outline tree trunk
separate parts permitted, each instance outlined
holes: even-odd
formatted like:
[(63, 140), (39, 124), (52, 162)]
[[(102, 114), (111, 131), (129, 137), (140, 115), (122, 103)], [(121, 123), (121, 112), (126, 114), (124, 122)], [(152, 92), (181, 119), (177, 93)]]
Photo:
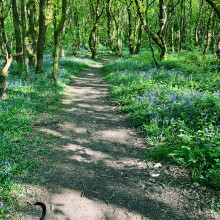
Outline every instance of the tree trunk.
[(114, 49), (116, 54), (120, 57), (121, 55), (121, 48), (120, 35), (119, 24), (116, 20), (115, 18), (116, 33), (116, 45)]
[(74, 26), (73, 31), (71, 27), (71, 30), (72, 34), (73, 32), (73, 56), (75, 56), (76, 58), (79, 49), (80, 47), (81, 40), (80, 39), (80, 29), (79, 20), (79, 16), (77, 8), (74, 8)]
[(37, 46), (37, 60), (36, 73), (42, 73), (44, 72), (43, 67), (43, 57), (45, 42), (45, 35), (46, 31), (45, 18), (45, 11), (46, 1), (44, 0), (40, 0), (39, 5), (39, 30)]
[(158, 34), (159, 37), (161, 41), (161, 45), (160, 47), (161, 51), (160, 58), (163, 59), (165, 57), (167, 49), (165, 41), (164, 35), (167, 19), (167, 15), (166, 10), (164, 6), (164, 2), (163, 1), (165, 0), (159, 0), (159, 20), (160, 28), (157, 34)]
[(54, 50), (53, 57), (54, 55), (53, 62), (53, 67), (52, 76), (52, 80), (53, 84), (56, 84), (56, 80), (58, 72), (58, 68), (59, 54), (59, 37), (58, 33), (54, 33)]
[(96, 59), (97, 55), (96, 54), (96, 48), (97, 38), (96, 34), (98, 23), (99, 20), (103, 13), (104, 9), (104, 7), (103, 6), (101, 13), (100, 10), (100, 4), (101, 0), (97, 0), (96, 2), (96, 6), (95, 8), (93, 4), (90, 0), (90, 5), (92, 9), (92, 13), (93, 17), (92, 18), (93, 26), (90, 34), (89, 41), (89, 45), (92, 55), (92, 59)]
[(172, 20), (171, 33), (171, 44), (172, 52), (175, 53), (174, 39), (174, 31), (173, 22)]
[(206, 35), (206, 41), (205, 46), (203, 51), (203, 55), (205, 55), (207, 52), (210, 40), (210, 36), (209, 32), (210, 24), (212, 18), (212, 14), (210, 14), (207, 24)]
[(8, 86), (7, 80), (8, 74), (8, 70), (13, 60), (13, 58), (10, 53), (10, 52), (7, 48), (6, 41), (6, 37), (4, 29), (4, 20), (6, 19), (11, 6), (12, 1), (8, 1), (4, 9), (3, 7), (0, 15), (0, 44), (2, 47), (3, 51), (5, 55), (6, 63), (4, 67), (2, 68), (0, 65), (0, 98), (4, 99), (8, 99), (7, 98), (6, 90)]
[(28, 77), (28, 60), (27, 56), (26, 41), (26, 25), (25, 10), (25, 5), (24, 0), (21, 0), (21, 17), (22, 31), (22, 35), (23, 51), (23, 58), (25, 66), (25, 76), (27, 80)]
[(213, 54), (214, 53), (214, 49), (215, 39), (215, 27), (216, 27), (215, 23), (216, 25), (215, 21), (216, 23), (215, 16), (213, 16), (212, 21), (211, 33), (210, 44), (210, 50)]
[(132, 31), (132, 23), (131, 25), (132, 19), (132, 15), (130, 7), (131, 7), (132, 1), (128, 6), (128, 3), (126, 3), (127, 5), (128, 21), (128, 25), (129, 39), (129, 52), (130, 54), (134, 54), (133, 38)]
[(6, 47), (8, 55), (9, 54), (11, 54), (11, 48), (8, 42), (7, 36), (5, 30), (4, 20), (2, 20), (1, 22), (0, 20), (1, 29), (2, 39), (5, 47)]
[(29, 28), (27, 34), (31, 40), (31, 44), (27, 45), (27, 49), (29, 58), (29, 64), (32, 66), (36, 66), (37, 62), (37, 34), (35, 30), (35, 17), (36, 9), (34, 0), (29, 0), (26, 5), (27, 9), (27, 14), (29, 25), (28, 24)]
[[(14, 27), (15, 40), (16, 46), (16, 53), (18, 53), (22, 52), (22, 46), (21, 37), (20, 26), (19, 15), (18, 13), (16, 0), (12, 0), (12, 11)], [(18, 65), (21, 67), (23, 64), (22, 56), (18, 56), (16, 59)]]
[(97, 24), (94, 24), (94, 25), (91, 31), (89, 39), (89, 46), (92, 54), (92, 58), (93, 60), (97, 59), (96, 48), (96, 36), (95, 36), (96, 34)]
[(138, 34), (136, 47), (135, 52), (135, 54), (139, 54), (140, 53), (141, 45), (142, 31), (142, 24), (140, 23), (139, 25)]
[(112, 45), (111, 30), (111, 7), (110, 0), (107, 0), (106, 12), (108, 20), (107, 21), (107, 28), (108, 42), (108, 46), (110, 51), (112, 51)]
[[(142, 12), (141, 11), (140, 6), (138, 0), (135, 0), (136, 5), (137, 7), (137, 11), (141, 22), (147, 34), (150, 34), (151, 39), (158, 45), (161, 51), (161, 53), (160, 57), (162, 58), (164, 57), (166, 52), (165, 42), (166, 41), (162, 42), (160, 37), (155, 33), (149, 30), (148, 25), (145, 19), (144, 20), (144, 16)], [(161, 32), (162, 30), (160, 26)]]
[(180, 20), (179, 22), (180, 24), (179, 39), (179, 51), (183, 50), (182, 49), (183, 35), (183, 0), (181, 0), (181, 4), (180, 5), (181, 9)]
[[(62, 14), (61, 19), (58, 25), (59, 26), (55, 26), (54, 37), (54, 52), (53, 57), (54, 55), (53, 62), (52, 80), (52, 82), (55, 86), (56, 84), (56, 80), (58, 72), (58, 68), (59, 54), (59, 41), (60, 33), (62, 32), (66, 18), (67, 8), (67, 0), (62, 0)], [(56, 17), (56, 14), (55, 15)]]
[[(217, 45), (216, 54), (220, 62), (220, 41), (220, 37), (219, 37)], [(219, 65), (220, 63), (219, 61)]]

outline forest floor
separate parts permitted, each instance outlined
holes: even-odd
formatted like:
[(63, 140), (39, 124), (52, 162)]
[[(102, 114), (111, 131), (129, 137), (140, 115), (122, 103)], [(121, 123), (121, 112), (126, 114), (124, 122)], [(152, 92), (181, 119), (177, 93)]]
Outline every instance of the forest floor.
[(126, 116), (119, 114), (119, 109), (113, 105), (109, 99), (109, 86), (104, 80), (101, 66), (110, 59), (102, 57), (102, 62), (88, 65), (90, 66), (78, 74), (74, 83), (69, 85), (60, 105), (62, 109), (54, 116), (54, 120), (47, 121), (46, 116), (33, 125), (33, 129), (27, 138), (43, 136), (46, 144), (45, 157), (39, 158), (36, 152), (35, 158), (39, 161), (39, 166), (23, 184), (22, 194), (20, 196), (25, 201), (19, 214), (11, 219), (38, 219), (41, 214), (40, 208), (32, 205), (36, 201), (44, 202), (47, 206), (47, 219), (83, 220), (110, 219), (146, 219), (157, 220), (220, 219), (219, 216), (214, 216), (210, 206), (211, 196), (209, 192), (196, 189), (184, 170), (175, 165), (169, 164), (162, 164), (150, 161), (144, 164), (141, 160), (142, 156), (150, 147), (145, 144), (144, 139), (138, 134), (136, 130), (132, 129)]

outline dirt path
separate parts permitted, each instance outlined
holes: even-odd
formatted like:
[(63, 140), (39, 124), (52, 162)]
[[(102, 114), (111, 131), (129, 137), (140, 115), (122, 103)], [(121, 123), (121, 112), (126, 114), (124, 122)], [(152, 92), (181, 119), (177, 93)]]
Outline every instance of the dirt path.
[[(80, 73), (73, 85), (69, 86), (63, 101), (63, 112), (56, 116), (57, 123), (52, 123), (48, 126), (43, 126), (37, 129), (46, 134), (48, 139), (57, 136), (56, 146), (51, 145), (52, 153), (46, 155), (41, 167), (32, 176), (45, 183), (41, 186), (32, 187), (30, 194), (35, 192), (39, 194), (38, 198), (30, 198), (30, 204), (37, 199), (46, 203), (48, 208), (47, 219), (81, 220), (86, 219), (90, 220), (125, 219), (131, 220), (146, 219), (154, 220), (191, 219), (213, 219), (207, 207), (207, 201), (205, 195), (198, 194), (184, 174), (174, 166), (168, 165), (157, 168), (151, 163), (145, 164), (140, 161), (141, 156), (147, 148), (143, 139), (137, 135), (135, 130), (131, 129), (127, 119), (117, 113), (117, 108), (111, 105), (108, 99), (109, 86), (104, 82), (102, 73), (100, 69), (101, 62), (90, 66)], [(23, 219), (39, 219), (40, 212), (36, 212), (37, 208), (32, 208), (33, 212)], [(160, 177), (152, 177), (152, 174), (160, 174)]]

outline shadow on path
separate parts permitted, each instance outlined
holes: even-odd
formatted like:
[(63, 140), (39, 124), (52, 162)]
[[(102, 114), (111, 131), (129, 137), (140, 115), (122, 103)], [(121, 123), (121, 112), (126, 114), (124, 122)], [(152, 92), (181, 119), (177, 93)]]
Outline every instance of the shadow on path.
[[(144, 163), (142, 163), (140, 159), (147, 147), (141, 137), (139, 137), (133, 129), (131, 129), (126, 117), (117, 114), (117, 108), (111, 105), (108, 99), (109, 85), (104, 82), (102, 73), (100, 69), (102, 65), (99, 63), (91, 65), (86, 69), (80, 72), (75, 82), (67, 90), (62, 102), (63, 110), (56, 117), (56, 123), (36, 127), (36, 136), (43, 134), (45, 139), (48, 143), (52, 140), (55, 140), (56, 145), (48, 145), (52, 150), (42, 162), (42, 166), (33, 174), (35, 179), (42, 179), (46, 184), (42, 186), (45, 190), (45, 195), (40, 195), (49, 208), (46, 219), (121, 219), (141, 219), (162, 220), (183, 219), (181, 220), (194, 219), (208, 219), (207, 216), (203, 216), (200, 212), (203, 207), (195, 206), (195, 202), (198, 200), (196, 192), (188, 184), (189, 191), (185, 192), (182, 184), (186, 182), (184, 175), (175, 175), (170, 171), (168, 172), (165, 168), (151, 169)], [(164, 174), (154, 180), (151, 176), (154, 172)]]

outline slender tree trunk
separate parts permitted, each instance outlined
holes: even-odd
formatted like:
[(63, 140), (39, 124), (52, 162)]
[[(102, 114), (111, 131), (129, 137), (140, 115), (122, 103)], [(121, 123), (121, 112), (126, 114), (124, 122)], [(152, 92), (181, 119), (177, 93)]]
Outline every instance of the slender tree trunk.
[(82, 42), (84, 49), (88, 50), (87, 46), (86, 48), (87, 36), (87, 28), (86, 23), (83, 17), (83, 24), (82, 31), (83, 35), (82, 33), (83, 37)]
[(161, 41), (161, 45), (160, 47), (161, 51), (160, 58), (163, 59), (165, 57), (167, 49), (165, 40), (164, 36), (165, 28), (167, 20), (167, 14), (164, 6), (164, 2), (163, 1), (165, 0), (159, 0), (159, 20), (160, 28), (157, 34), (158, 34), (159, 37)]
[(106, 12), (108, 20), (107, 21), (107, 28), (108, 42), (108, 46), (110, 51), (112, 51), (112, 45), (111, 30), (111, 7), (110, 0), (107, 0)]
[(215, 26), (216, 22), (215, 24), (216, 21), (215, 16), (213, 16), (212, 21), (211, 33), (210, 44), (210, 50), (213, 54), (214, 53), (214, 49), (215, 39), (215, 30), (216, 24)]
[(0, 65), (0, 98), (3, 99), (7, 99), (6, 88), (7, 90), (8, 85), (7, 80), (8, 74), (8, 70), (13, 60), (13, 58), (7, 49), (7, 46), (5, 41), (4, 20), (6, 19), (12, 3), (11, 1), (7, 1), (6, 7), (1, 9), (3, 10), (0, 12), (0, 44), (2, 47), (4, 54), (5, 54), (6, 62), (5, 66), (2, 68)]
[(181, 0), (180, 7), (181, 7), (180, 18), (180, 22), (179, 20), (180, 25), (179, 38), (179, 51), (183, 50), (182, 49), (183, 35), (183, 0)]
[(135, 54), (139, 54), (140, 53), (141, 45), (142, 31), (142, 24), (141, 23), (139, 24), (138, 33), (137, 42), (135, 52)]
[(119, 24), (116, 20), (115, 18), (116, 35), (116, 45), (114, 49), (116, 54), (120, 57), (121, 55), (121, 48), (120, 35)]
[(100, 4), (101, 0), (97, 0), (96, 2), (96, 6), (94, 10), (94, 6), (92, 2), (90, 2), (91, 6), (93, 9), (93, 26), (90, 34), (89, 41), (89, 45), (92, 55), (92, 59), (96, 59), (97, 57), (96, 51), (97, 37), (96, 35), (98, 23), (99, 20), (102, 15), (104, 8), (103, 6), (102, 10), (100, 14)]
[(90, 34), (89, 41), (89, 46), (92, 54), (92, 58), (94, 61), (97, 57), (96, 50), (96, 34), (97, 24), (94, 24)]
[(76, 58), (77, 54), (78, 50), (79, 50), (81, 41), (80, 38), (80, 29), (79, 20), (79, 16), (77, 8), (74, 8), (74, 27), (72, 31), (73, 35), (73, 56), (75, 56)]
[(210, 15), (207, 23), (206, 36), (206, 41), (205, 46), (203, 51), (203, 55), (205, 55), (207, 52), (210, 40), (210, 36), (209, 32), (211, 20), (213, 15), (211, 13)]
[(26, 41), (26, 26), (25, 5), (24, 0), (21, 0), (21, 17), (22, 31), (22, 35), (23, 51), (23, 57), (25, 69), (25, 76), (27, 80), (28, 77), (28, 60), (27, 56)]
[(128, 2), (127, 5), (128, 20), (128, 24), (129, 40), (129, 52), (130, 54), (134, 54), (133, 38), (132, 23), (131, 24), (132, 20), (132, 13), (130, 8), (132, 3), (132, 1), (128, 6)]
[(0, 25), (2, 26), (1, 29), (2, 27), (1, 31), (2, 29), (2, 36), (3, 42), (7, 49), (8, 54), (11, 54), (11, 50), (10, 46), (8, 42), (7, 35), (6, 36), (4, 21), (0, 21)]
[(199, 27), (201, 22), (200, 21), (201, 17), (200, 19), (201, 15), (200, 17), (202, 11), (203, 5), (203, 1), (201, 1), (201, 2), (197, 16), (197, 19), (195, 29), (194, 38), (195, 36), (194, 42), (195, 40), (195, 46), (198, 46), (199, 44), (199, 39), (198, 37), (199, 33), (198, 35), (199, 31)]
[[(192, 0), (190, 0), (190, 17), (189, 24), (192, 24), (192, 10), (193, 12), (192, 7)], [(190, 45), (192, 45), (192, 27), (190, 27), (190, 37), (189, 42), (190, 40)]]
[(60, 33), (62, 32), (66, 18), (67, 8), (67, 0), (62, 0), (62, 16), (60, 21), (58, 25), (59, 26), (55, 26), (54, 37), (54, 52), (53, 65), (52, 78), (52, 82), (55, 86), (56, 84), (56, 80), (58, 72), (58, 68), (59, 54), (59, 43)]
[(58, 68), (59, 54), (59, 37), (57, 33), (54, 33), (54, 50), (53, 57), (54, 55), (53, 62), (53, 66), (52, 77), (52, 81), (55, 85), (56, 84), (56, 80), (58, 72)]
[[(156, 58), (154, 51), (154, 50), (151, 39), (151, 35), (148, 25), (148, 17), (146, 12), (146, 25), (146, 26), (148, 37), (149, 42), (152, 53), (153, 58), (156, 66), (158, 66), (159, 65)], [(147, 4), (147, 10), (146, 11), (148, 10), (148, 1)]]
[(29, 28), (27, 34), (31, 40), (31, 44), (27, 45), (27, 49), (29, 58), (29, 64), (32, 66), (36, 66), (37, 62), (37, 34), (35, 30), (35, 17), (36, 9), (34, 0), (29, 0), (27, 4), (26, 5), (28, 14), (27, 12), (27, 15), (29, 24), (28, 26)]
[[(146, 25), (148, 25), (145, 19), (144, 18), (143, 12), (142, 14), (140, 7), (139, 2), (140, 1), (136, 0), (135, 1), (137, 7), (137, 11), (141, 22), (144, 28), (144, 29), (148, 35), (150, 32), (150, 36), (153, 41), (158, 45), (161, 51), (161, 53), (160, 57), (162, 58), (164, 57), (166, 52), (166, 48), (164, 44), (165, 42), (166, 41), (162, 42), (160, 37), (156, 34), (150, 30), (149, 31), (149, 27)], [(162, 30), (160, 26), (160, 28), (162, 32), (163, 31), (163, 27)]]
[(46, 31), (45, 18), (45, 11), (46, 1), (44, 0), (40, 0), (39, 5), (39, 30), (37, 46), (37, 60), (36, 73), (42, 73), (44, 72), (43, 67), (43, 57), (45, 42), (45, 35)]
[[(220, 60), (220, 36), (217, 43), (216, 54), (217, 55), (219, 62)], [(219, 64), (220, 66), (220, 61)]]
[[(16, 46), (16, 53), (18, 53), (22, 52), (22, 46), (21, 37), (20, 26), (19, 15), (18, 13), (16, 0), (12, 0), (12, 11), (14, 27), (15, 40)], [(21, 67), (23, 64), (22, 56), (18, 56), (16, 59), (18, 65)]]
[(172, 52), (175, 53), (174, 39), (174, 29), (173, 22), (172, 20), (171, 33), (171, 44)]

